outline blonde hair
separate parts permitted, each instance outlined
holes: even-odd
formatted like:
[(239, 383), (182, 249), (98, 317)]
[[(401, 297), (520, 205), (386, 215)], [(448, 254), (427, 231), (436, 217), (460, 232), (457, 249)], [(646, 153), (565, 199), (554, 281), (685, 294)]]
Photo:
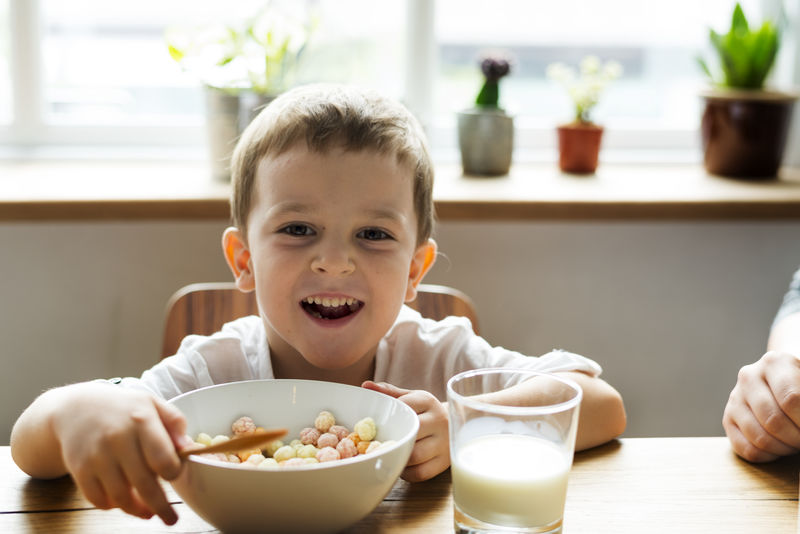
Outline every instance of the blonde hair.
[(323, 152), (340, 147), (346, 150), (371, 150), (383, 154), (394, 155), (399, 163), (414, 171), (413, 190), (414, 206), (417, 217), (417, 245), (422, 244), (432, 235), (435, 216), (432, 197), (433, 181), (433, 169), (421, 125), (404, 106), (375, 92), (342, 85), (315, 84), (296, 88), (281, 95), (266, 106), (244, 131), (234, 150), (231, 162), (232, 185), (231, 210), (233, 224), (246, 236), (246, 221), (250, 210), (257, 167), (263, 158), (279, 156), (303, 139), (310, 151)]

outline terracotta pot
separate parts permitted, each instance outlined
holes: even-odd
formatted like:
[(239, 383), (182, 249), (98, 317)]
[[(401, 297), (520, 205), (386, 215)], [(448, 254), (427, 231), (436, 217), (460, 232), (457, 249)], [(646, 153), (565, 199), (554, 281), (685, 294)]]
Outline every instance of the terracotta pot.
[(514, 139), (514, 130), (513, 117), (498, 109), (477, 109), (463, 110), (457, 114), (458, 124), (458, 138), (463, 170), (464, 174), (473, 175), (497, 176), (508, 174), (511, 165)]
[(768, 91), (732, 91), (713, 91), (704, 93), (705, 107), (702, 118), (701, 129), (705, 168), (711, 174), (731, 177), (755, 179), (770, 179), (777, 175), (782, 160), (790, 125), (793, 105), (797, 97), (791, 94)]
[(597, 125), (588, 123), (572, 123), (557, 127), (559, 152), (559, 167), (563, 172), (575, 174), (590, 174), (595, 172), (598, 164), (603, 128)]

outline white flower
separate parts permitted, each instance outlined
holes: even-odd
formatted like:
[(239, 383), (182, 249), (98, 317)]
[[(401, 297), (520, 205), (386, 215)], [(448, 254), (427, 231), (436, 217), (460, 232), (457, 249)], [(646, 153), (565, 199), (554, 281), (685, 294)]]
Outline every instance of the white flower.
[(546, 72), (547, 77), (560, 83), (565, 88), (573, 103), (575, 110), (576, 120), (580, 122), (591, 122), (590, 113), (599, 100), (600, 96), (610, 81), (621, 76), (623, 67), (616, 61), (609, 61), (602, 63), (598, 57), (590, 55), (583, 58), (579, 67), (579, 74), (571, 67), (559, 62), (548, 65)]
[(581, 61), (580, 66), (581, 74), (589, 76), (596, 74), (600, 69), (601, 64), (599, 58), (592, 55), (587, 56)]

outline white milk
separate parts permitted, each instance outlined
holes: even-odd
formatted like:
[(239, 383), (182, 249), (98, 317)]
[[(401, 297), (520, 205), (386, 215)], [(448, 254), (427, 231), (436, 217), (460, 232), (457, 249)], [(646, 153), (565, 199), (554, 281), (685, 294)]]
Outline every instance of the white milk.
[(451, 468), (455, 503), (461, 512), (486, 523), (505, 526), (538, 526), (547, 525), (562, 518), (565, 501), (570, 463), (563, 452), (550, 442), (530, 436), (510, 434), (499, 434), (479, 437), (461, 445), (453, 459)]

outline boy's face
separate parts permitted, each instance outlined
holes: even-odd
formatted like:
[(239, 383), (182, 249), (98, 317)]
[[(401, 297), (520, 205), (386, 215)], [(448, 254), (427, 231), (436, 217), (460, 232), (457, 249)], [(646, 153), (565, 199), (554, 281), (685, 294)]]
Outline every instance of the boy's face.
[(263, 159), (257, 170), (247, 234), (247, 243), (241, 241), (238, 254), (230, 250), (242, 236), (225, 234), (226, 255), (241, 290), (254, 289), (266, 327), (274, 364), (286, 363), (300, 356), (317, 369), (341, 370), (371, 359), (379, 342), (394, 322), (403, 303), (415, 297), (417, 284), (431, 265), (436, 245), (431, 241), (418, 247), (416, 243), (417, 222), (413, 202), (413, 172), (396, 162), (394, 157), (369, 151), (344, 151), (335, 147), (327, 153), (309, 152), (304, 143), (299, 143), (282, 155)]

